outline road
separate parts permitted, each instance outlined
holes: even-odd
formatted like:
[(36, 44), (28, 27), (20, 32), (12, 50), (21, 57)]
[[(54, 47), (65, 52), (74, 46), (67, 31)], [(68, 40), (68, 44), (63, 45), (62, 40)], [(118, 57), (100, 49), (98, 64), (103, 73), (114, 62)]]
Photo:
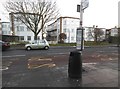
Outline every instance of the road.
[[(22, 86), (21, 82), (27, 80), (31, 76), (32, 72), (34, 72), (34, 69), (37, 70), (41, 69), (41, 72), (43, 72), (45, 71), (44, 68), (51, 68), (56, 66), (67, 65), (68, 63), (69, 56), (70, 52), (75, 50), (75, 47), (53, 47), (48, 50), (35, 50), (27, 51), (23, 49), (15, 50), (17, 49), (11, 49), (2, 53), (2, 63), (3, 67), (2, 71), (3, 75), (3, 86), (9, 87), (12, 86)], [(89, 63), (105, 61), (116, 60), (118, 59), (118, 48), (116, 47), (109, 47), (105, 46), (107, 47), (85, 47), (84, 52), (83, 50), (82, 56), (83, 62), (86, 63), (91, 62)], [(38, 80), (34, 80), (33, 78), (33, 81), (40, 81)], [(29, 86), (29, 84), (26, 84), (26, 86)], [(32, 74), (35, 76), (34, 73)], [(36, 86), (38, 86), (37, 84)]]
[[(3, 51), (2, 56), (4, 58), (15, 57), (30, 56), (35, 56), (40, 55), (38, 56), (54, 55), (69, 54), (70, 52), (75, 50), (75, 47), (53, 47), (48, 50), (35, 50), (27, 51), (23, 49), (19, 50), (16, 50), (12, 49), (7, 51)], [(95, 53), (93, 52), (98, 53), (109, 53), (107, 54), (111, 53), (109, 54), (113, 53), (117, 53), (118, 52), (118, 48), (116, 47), (88, 47), (84, 49), (83, 54), (84, 54), (88, 53), (86, 54)]]

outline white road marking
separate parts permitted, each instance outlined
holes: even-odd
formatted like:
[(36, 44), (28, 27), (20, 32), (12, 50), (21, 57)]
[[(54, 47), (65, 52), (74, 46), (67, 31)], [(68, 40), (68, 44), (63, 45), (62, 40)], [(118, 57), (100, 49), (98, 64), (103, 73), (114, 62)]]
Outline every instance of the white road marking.
[(71, 52), (66, 52), (64, 53), (52, 53), (50, 54), (55, 54), (62, 55), (69, 54)]
[(8, 70), (10, 68), (7, 67), (5, 68), (0, 68), (0, 71)]
[(83, 63), (83, 65), (94, 65), (98, 64), (94, 62), (92, 63)]
[(1, 56), (4, 58), (15, 57), (23, 57), (27, 55), (13, 55), (11, 56)]

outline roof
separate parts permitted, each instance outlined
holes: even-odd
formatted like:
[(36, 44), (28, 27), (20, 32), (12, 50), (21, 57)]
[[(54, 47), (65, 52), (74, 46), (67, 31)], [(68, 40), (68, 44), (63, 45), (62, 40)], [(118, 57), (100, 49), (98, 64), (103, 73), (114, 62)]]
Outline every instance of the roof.
[(81, 19), (76, 17), (75, 17), (63, 16), (65, 17), (60, 17), (52, 23), (47, 26), (49, 26), (53, 24), (59, 20), (61, 18), (65, 19), (64, 18), (76, 19)]

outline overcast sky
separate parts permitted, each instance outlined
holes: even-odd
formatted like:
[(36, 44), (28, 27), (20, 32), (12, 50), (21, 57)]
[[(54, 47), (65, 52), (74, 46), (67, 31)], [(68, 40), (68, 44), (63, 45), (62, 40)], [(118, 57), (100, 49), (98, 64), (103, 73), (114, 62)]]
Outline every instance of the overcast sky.
[[(105, 28), (111, 28), (117, 26), (118, 26), (118, 3), (120, 0), (89, 0), (89, 7), (85, 9), (83, 16), (83, 26), (89, 26), (98, 25), (98, 27)], [(79, 13), (75, 10), (77, 10), (77, 4), (79, 4), (81, 0), (55, 0), (57, 1), (57, 5), (60, 10), (61, 17), (62, 16), (67, 16), (76, 17), (80, 17), (80, 13)], [(8, 16), (7, 11), (6, 13), (2, 6), (2, 3), (6, 1), (4, 1), (0, 0), (0, 17), (2, 20), (3, 21), (8, 21), (8, 17), (7, 19)]]

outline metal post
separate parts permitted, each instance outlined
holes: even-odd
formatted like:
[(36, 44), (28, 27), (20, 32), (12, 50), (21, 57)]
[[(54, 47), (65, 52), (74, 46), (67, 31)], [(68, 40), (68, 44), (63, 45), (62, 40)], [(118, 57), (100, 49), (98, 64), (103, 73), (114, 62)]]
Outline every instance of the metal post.
[(80, 28), (82, 31), (82, 32), (81, 36), (82, 34), (81, 38), (82, 36), (81, 40), (82, 38), (81, 43), (81, 52), (83, 48), (83, 30), (82, 26), (83, 22), (83, 4), (82, 0), (81, 0), (80, 11)]
[(83, 10), (84, 12), (83, 5), (83, 0), (81, 0), (80, 4), (82, 4), (77, 6), (80, 6), (76, 9), (78, 9), (78, 12), (80, 12), (80, 17), (79, 28), (77, 30), (77, 35), (76, 40), (77, 38), (76, 42), (77, 41), (76, 49), (79, 51), (82, 51), (84, 46), (83, 47), (84, 41), (83, 42), (84, 38), (83, 36), (84, 34), (84, 30), (82, 26), (83, 22)]
[(83, 2), (81, 0), (80, 11), (80, 28), (82, 28), (83, 18), (83, 12), (82, 7), (83, 9), (82, 4)]

